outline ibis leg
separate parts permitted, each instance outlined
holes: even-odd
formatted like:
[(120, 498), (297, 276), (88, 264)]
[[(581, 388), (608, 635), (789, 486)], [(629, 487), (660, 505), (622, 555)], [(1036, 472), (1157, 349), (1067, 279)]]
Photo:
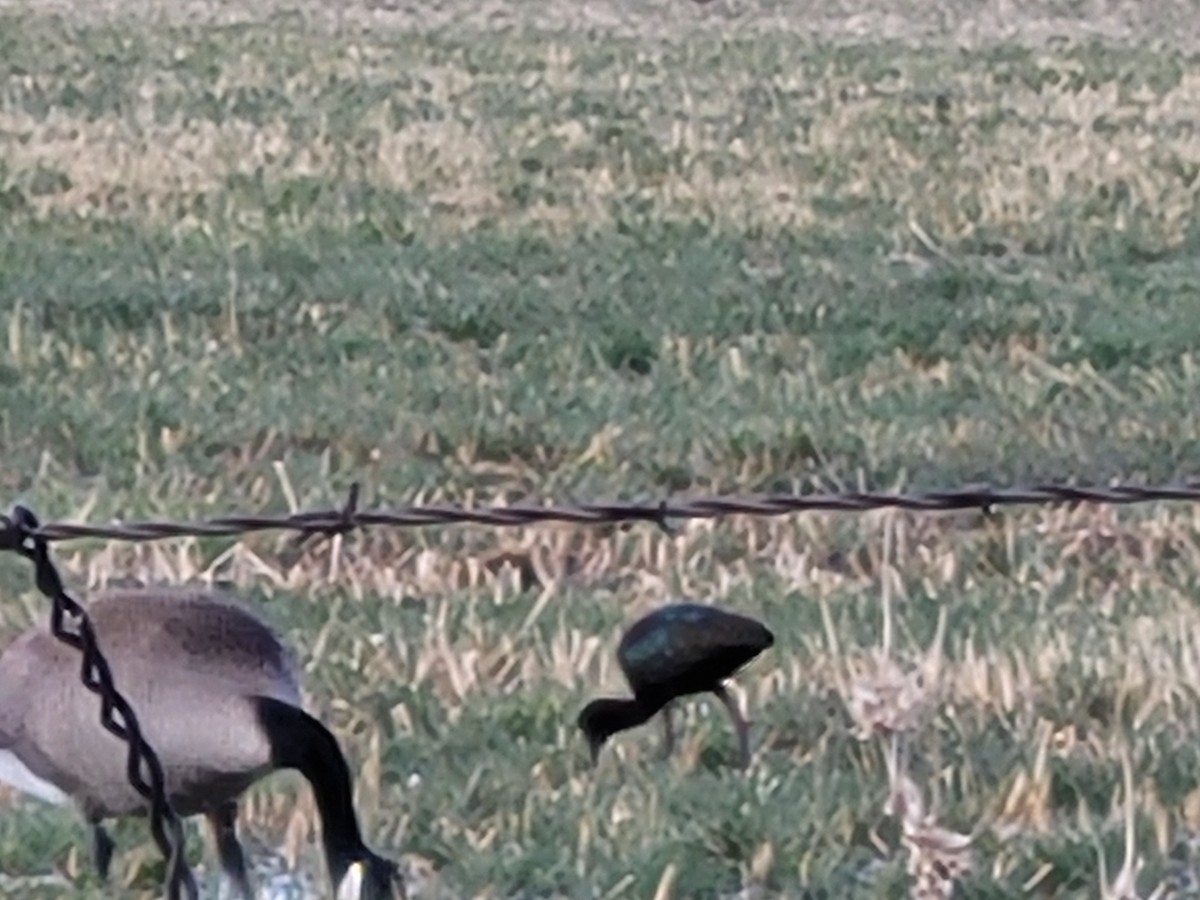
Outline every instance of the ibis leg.
[(213, 834), (220, 866), (224, 874), (232, 883), (236, 894), (245, 900), (252, 900), (253, 894), (248, 877), (244, 853), (236, 833), (236, 825), (238, 809), (236, 802), (229, 802), (208, 811), (205, 816)]
[(675, 740), (672, 711), (672, 704), (669, 703), (662, 709), (661, 714), (663, 722), (663, 735), (662, 756), (665, 760), (670, 757), (674, 749)]
[(740, 762), (741, 768), (748, 768), (750, 761), (749, 724), (738, 709), (736, 701), (723, 684), (713, 691), (724, 705), (733, 723), (738, 738)]
[(90, 826), (91, 849), (93, 863), (99, 877), (103, 881), (107, 881), (115, 846), (111, 837), (101, 822), (92, 822)]

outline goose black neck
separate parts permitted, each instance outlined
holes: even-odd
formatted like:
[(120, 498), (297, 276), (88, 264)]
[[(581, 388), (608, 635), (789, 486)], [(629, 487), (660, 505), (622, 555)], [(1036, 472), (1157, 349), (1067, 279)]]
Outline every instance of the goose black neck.
[(373, 856), (364, 845), (353, 804), (351, 773), (336, 739), (324, 725), (300, 708), (269, 698), (259, 698), (259, 713), (270, 743), (273, 763), (278, 767), (297, 770), (311, 785), (322, 823), (322, 838), (330, 876), (336, 886), (355, 860)]

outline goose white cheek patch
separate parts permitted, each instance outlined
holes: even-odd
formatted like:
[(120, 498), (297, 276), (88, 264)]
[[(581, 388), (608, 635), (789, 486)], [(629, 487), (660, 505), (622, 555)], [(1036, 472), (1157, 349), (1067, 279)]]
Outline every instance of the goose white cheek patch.
[(69, 796), (49, 782), (34, 775), (15, 754), (7, 750), (0, 750), (0, 781), (16, 789), (52, 804), (63, 806), (70, 804)]

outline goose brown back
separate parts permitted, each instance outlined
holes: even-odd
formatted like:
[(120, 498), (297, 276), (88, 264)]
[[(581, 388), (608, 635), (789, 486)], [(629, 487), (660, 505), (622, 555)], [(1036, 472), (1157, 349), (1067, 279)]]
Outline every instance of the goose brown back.
[[(136, 712), (141, 730), (159, 758), (169, 799), (180, 816), (205, 815), (214, 833), (222, 869), (245, 898), (251, 895), (243, 854), (235, 832), (238, 798), (251, 784), (278, 768), (296, 768), (311, 783), (322, 821), (322, 836), (330, 876), (336, 887), (353, 867), (365, 886), (359, 897), (403, 896), (394, 864), (365, 848), (353, 808), (349, 768), (334, 736), (302, 708), (301, 685), (292, 655), (267, 624), (225, 596), (207, 590), (156, 587), (107, 590), (96, 595), (86, 607), (100, 647), (117, 686)], [(92, 828), (94, 864), (106, 878), (113, 846), (102, 824), (105, 819), (146, 814), (146, 803), (126, 778), (128, 746), (100, 724), (100, 699), (80, 682), (80, 655), (40, 625), (25, 632), (0, 654), (0, 779), (49, 802), (75, 806)]]
[[(299, 707), (300, 685), (288, 652), (266, 626), (246, 611), (211, 595), (174, 589), (138, 594), (126, 590), (102, 593), (87, 607), (100, 648), (110, 665), (115, 683), (138, 714), (142, 732), (164, 763), (165, 785), (180, 816), (199, 814), (218, 800), (232, 799), (271, 768), (268, 738), (257, 727), (252, 697), (267, 696)], [(65, 789), (90, 821), (144, 812), (145, 802), (126, 777), (127, 744), (100, 725), (99, 698), (79, 681), (80, 653), (56, 639), (42, 626), (22, 634), (0, 657), (0, 746), (21, 756), (33, 774)]]

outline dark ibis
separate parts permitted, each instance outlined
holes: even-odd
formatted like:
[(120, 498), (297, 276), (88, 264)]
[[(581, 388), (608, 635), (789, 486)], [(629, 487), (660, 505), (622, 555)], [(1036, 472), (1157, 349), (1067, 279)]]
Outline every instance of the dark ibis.
[(680, 602), (663, 606), (633, 623), (624, 634), (617, 648), (618, 663), (633, 692), (633, 698), (600, 698), (589, 702), (576, 721), (588, 739), (593, 766), (606, 739), (619, 732), (641, 725), (662, 711), (664, 726), (663, 756), (669, 756), (675, 747), (671, 710), (672, 702), (683, 696), (711, 692), (718, 697), (728, 712), (738, 736), (741, 768), (748, 766), (750, 758), (749, 725), (723, 683), (763, 651), (774, 644), (774, 635), (765, 625), (751, 617), (696, 603)]

